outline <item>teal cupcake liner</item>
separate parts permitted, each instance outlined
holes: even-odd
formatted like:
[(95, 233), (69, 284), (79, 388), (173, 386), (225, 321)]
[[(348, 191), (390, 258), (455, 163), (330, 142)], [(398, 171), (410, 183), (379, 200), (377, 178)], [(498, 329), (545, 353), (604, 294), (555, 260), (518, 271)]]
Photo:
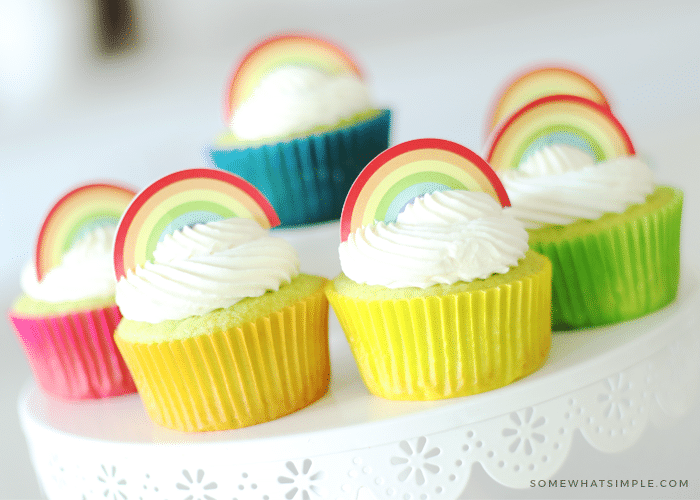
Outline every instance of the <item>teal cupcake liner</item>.
[(352, 184), (363, 168), (376, 156), (388, 147), (391, 116), (390, 110), (382, 110), (375, 117), (350, 126), (287, 141), (245, 149), (230, 149), (210, 148), (207, 153), (214, 166), (238, 175), (254, 185), (265, 195), (275, 209), (280, 219), (282, 227), (328, 221), (340, 218), (346, 196)]
[(682, 207), (682, 192), (676, 191), (672, 199), (663, 206), (643, 215), (597, 231), (560, 241), (543, 242), (531, 237), (529, 242), (532, 249), (548, 257), (553, 265), (552, 301), (552, 330), (569, 330), (615, 323), (639, 317), (664, 307), (675, 299), (680, 275), (680, 231)]

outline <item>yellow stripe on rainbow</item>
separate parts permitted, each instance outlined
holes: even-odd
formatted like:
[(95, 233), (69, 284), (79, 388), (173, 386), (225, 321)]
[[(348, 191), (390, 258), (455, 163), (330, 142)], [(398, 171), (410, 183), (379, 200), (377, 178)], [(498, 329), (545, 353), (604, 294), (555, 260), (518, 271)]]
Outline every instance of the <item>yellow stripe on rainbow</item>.
[(368, 182), (358, 197), (356, 207), (365, 207), (363, 211), (354, 210), (352, 221), (353, 227), (357, 227), (372, 224), (375, 220), (379, 205), (384, 200), (384, 195), (394, 186), (407, 177), (417, 173), (424, 173), (426, 178), (430, 178), (431, 173), (443, 173), (448, 175), (465, 190), (485, 192), (499, 200), (495, 190), (483, 173), (466, 159), (449, 151), (437, 149), (423, 149), (406, 153), (386, 163), (382, 169), (387, 175), (375, 175)]
[(35, 261), (38, 281), (42, 279), (48, 271), (60, 265), (64, 254), (83, 233), (99, 225), (112, 224), (116, 225), (125, 210), (135, 195), (135, 191), (115, 185), (101, 183), (81, 186), (64, 195), (52, 208), (45, 219), (39, 234), (35, 251)]
[(442, 189), (461, 189), (487, 193), (504, 206), (510, 205), (506, 192), (496, 174), (484, 160), (465, 147), (451, 141), (427, 138), (408, 141), (386, 150), (369, 163), (356, 179), (348, 193), (341, 216), (341, 241), (345, 241), (350, 233), (363, 226), (370, 225), (377, 221), (391, 222), (403, 207), (416, 196)]
[[(256, 219), (254, 212), (254, 207), (247, 207), (237, 199), (238, 192), (227, 194), (215, 192), (205, 189), (194, 189), (184, 193), (177, 193), (168, 198), (166, 202), (160, 196), (157, 200), (153, 200), (148, 204), (144, 205), (144, 210), (140, 213), (145, 213), (146, 217), (142, 220), (135, 220), (134, 223), (142, 222), (142, 228), (153, 228), (148, 232), (136, 232), (134, 239), (128, 239), (126, 249), (133, 249), (132, 253), (135, 257), (134, 265), (142, 266), (152, 255), (156, 244), (160, 239), (162, 232), (161, 228), (165, 230), (163, 219), (168, 219), (168, 215), (173, 209), (186, 204), (193, 199), (197, 199), (197, 203), (208, 212), (215, 213), (223, 218), (240, 217)], [(149, 210), (152, 205), (153, 211)]]
[(587, 77), (572, 69), (561, 67), (541, 67), (526, 72), (509, 83), (499, 96), (487, 122), (487, 134), (491, 132), (498, 124), (528, 103), (545, 96), (562, 94), (579, 96), (592, 100), (609, 109), (609, 103), (600, 88)]
[(488, 141), (486, 159), (496, 171), (517, 168), (528, 152), (537, 142), (558, 135), (580, 143), (579, 147), (586, 150), (599, 161), (615, 157), (634, 154), (634, 149), (626, 132), (617, 119), (605, 108), (589, 100), (575, 96), (560, 96), (548, 96), (528, 104), (513, 115), (497, 129)]
[(266, 40), (254, 47), (242, 60), (230, 80), (224, 105), (226, 117), (230, 119), (232, 113), (243, 101), (249, 97), (262, 79), (274, 69), (287, 65), (292, 65), (312, 67), (331, 75), (346, 73), (354, 73), (361, 77), (361, 72), (352, 58), (340, 48), (330, 42), (314, 37), (302, 35), (280, 35)]
[[(134, 269), (138, 266), (142, 266), (152, 258), (153, 251), (164, 233), (169, 233), (181, 227), (172, 228), (172, 224), (185, 219), (187, 224), (234, 217), (241, 217), (253, 219), (263, 227), (269, 228), (279, 224), (279, 220), (272, 207), (262, 194), (248, 182), (239, 177), (224, 171), (211, 169), (193, 169), (173, 173), (155, 182), (140, 193), (126, 212), (119, 226), (115, 243), (115, 271), (118, 279), (125, 274), (127, 269)], [(200, 220), (203, 216), (207, 220)]]

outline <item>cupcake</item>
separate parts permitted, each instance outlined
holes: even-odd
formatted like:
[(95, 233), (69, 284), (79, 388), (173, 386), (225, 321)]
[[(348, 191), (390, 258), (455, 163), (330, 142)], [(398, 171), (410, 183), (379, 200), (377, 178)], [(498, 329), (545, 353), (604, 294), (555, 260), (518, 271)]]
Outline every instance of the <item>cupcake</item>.
[(215, 142), (208, 155), (215, 166), (240, 176), (257, 187), (271, 203), (279, 215), (282, 228), (339, 219), (345, 197), (354, 179), (365, 165), (388, 146), (390, 111), (376, 108), (371, 101), (367, 87), (355, 62), (342, 50), (329, 42), (308, 36), (290, 35), (271, 38), (254, 47), (243, 59), (235, 71), (228, 88), (224, 106), (228, 129)]
[(659, 309), (673, 301), (677, 292), (680, 269), (680, 229), (683, 195), (680, 190), (655, 184), (653, 174), (644, 161), (638, 157), (624, 128), (608, 109), (586, 99), (573, 96), (547, 96), (526, 105), (497, 129), (487, 148), (487, 159), (499, 174), (512, 203), (511, 214), (526, 224), (531, 248), (549, 257), (553, 265), (552, 318), (554, 330), (567, 330), (614, 323), (638, 317)]
[(9, 317), (26, 354), (35, 379), (44, 392), (61, 399), (74, 400), (110, 397), (135, 392), (136, 387), (113, 340), (113, 333), (121, 317), (115, 302), (115, 282), (112, 263), (112, 248), (116, 223), (135, 193), (128, 189), (106, 184), (90, 184), (72, 190), (55, 204), (43, 224), (37, 242), (34, 259), (24, 267), (21, 277), (22, 294), (14, 303), (9, 313)]
[[(177, 172), (158, 181), (138, 195), (119, 225), (114, 253), (115, 270), (118, 277), (116, 299), (123, 316), (114, 338), (133, 376), (148, 415), (155, 423), (172, 429), (189, 432), (239, 428), (272, 420), (306, 407), (326, 393), (329, 383), (328, 304), (324, 294), (325, 278), (300, 274), (297, 253), (285, 240), (271, 236), (268, 228), (279, 222), (272, 208), (256, 190), (242, 179), (222, 171), (197, 169)], [(148, 241), (155, 242), (153, 251), (148, 249)]]
[(521, 223), (502, 210), (509, 201), (491, 168), (472, 152), (452, 142), (435, 139), (422, 139), (403, 143), (382, 153), (364, 170), (349, 193), (341, 221), (340, 261), (343, 272), (326, 286), (326, 293), (345, 333), (365, 385), (374, 395), (397, 400), (430, 400), (465, 396), (501, 387), (536, 371), (545, 362), (551, 343), (550, 310), (551, 288), (551, 264), (546, 258), (528, 249), (528, 236)]

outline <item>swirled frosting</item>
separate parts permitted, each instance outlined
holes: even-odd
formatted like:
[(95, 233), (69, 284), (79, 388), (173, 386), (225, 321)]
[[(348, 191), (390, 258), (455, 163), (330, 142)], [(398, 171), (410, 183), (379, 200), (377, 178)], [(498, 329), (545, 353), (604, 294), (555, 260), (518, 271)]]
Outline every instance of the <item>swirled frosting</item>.
[(495, 273), (506, 273), (528, 250), (528, 235), (519, 221), (507, 215), (497, 201), (485, 193), (454, 190), (431, 193), (416, 199), (399, 214), (396, 222), (388, 223), (381, 222), (359, 228), (338, 248), (343, 273), (354, 281), (371, 285), (382, 285), (389, 288), (412, 287), (425, 288), (435, 284), (447, 284), (486, 278)]
[(654, 190), (653, 174), (646, 164), (634, 156), (620, 157), (599, 163), (583, 151), (567, 145), (552, 145), (539, 150), (528, 157), (518, 168), (501, 173), (501, 179), (511, 201), (510, 214), (524, 223), (527, 228), (537, 228), (547, 224), (566, 225), (582, 219), (595, 220), (609, 212), (622, 213), (631, 205), (644, 202), (647, 195)]
[(63, 256), (60, 266), (54, 268), (48, 271), (40, 282), (37, 281), (36, 268), (33, 262), (26, 263), (22, 271), (20, 284), (24, 293), (33, 299), (56, 303), (66, 301), (72, 301), (95, 297), (107, 297), (115, 294), (115, 283), (112, 252), (115, 230), (115, 226), (101, 226), (87, 233), (75, 242)]
[(124, 317), (133, 320), (157, 323), (166, 320), (176, 320), (195, 315), (201, 315), (216, 309), (230, 306), (247, 297), (258, 297), (271, 290), (277, 291), (281, 284), (288, 282), (299, 273), (299, 263), (297, 253), (291, 245), (280, 238), (273, 237), (252, 219), (234, 218), (184, 228), (164, 238), (156, 247), (153, 261), (128, 272), (116, 285), (116, 301)]
[(262, 79), (249, 98), (242, 103), (234, 112), (229, 126), (231, 131), (240, 140), (257, 140), (288, 135), (307, 131), (320, 126), (331, 126), (358, 113), (371, 108), (371, 104), (368, 91), (364, 83), (355, 74), (328, 75), (313, 68), (297, 66), (283, 66), (272, 71)]

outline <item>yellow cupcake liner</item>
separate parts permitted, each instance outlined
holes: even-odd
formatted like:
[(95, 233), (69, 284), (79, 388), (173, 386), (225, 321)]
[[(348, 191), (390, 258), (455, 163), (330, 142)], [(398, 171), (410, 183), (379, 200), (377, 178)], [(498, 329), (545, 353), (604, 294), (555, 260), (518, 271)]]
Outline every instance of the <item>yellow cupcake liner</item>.
[(149, 417), (159, 425), (185, 432), (233, 429), (257, 424), (275, 419), (306, 407), (326, 393), (330, 378), (330, 364), (328, 346), (328, 304), (322, 289), (292, 305), (241, 326), (186, 339), (148, 344), (126, 341), (117, 334), (115, 340), (132, 374)]
[(545, 361), (551, 345), (550, 309), (551, 303), (551, 264), (543, 258), (544, 264), (537, 270), (511, 282), (479, 290), (458, 292), (449, 295), (399, 299), (368, 301), (339, 294), (330, 282), (326, 292), (347, 338), (365, 385), (375, 395), (394, 400), (430, 400), (464, 396), (499, 388), (536, 371)]

